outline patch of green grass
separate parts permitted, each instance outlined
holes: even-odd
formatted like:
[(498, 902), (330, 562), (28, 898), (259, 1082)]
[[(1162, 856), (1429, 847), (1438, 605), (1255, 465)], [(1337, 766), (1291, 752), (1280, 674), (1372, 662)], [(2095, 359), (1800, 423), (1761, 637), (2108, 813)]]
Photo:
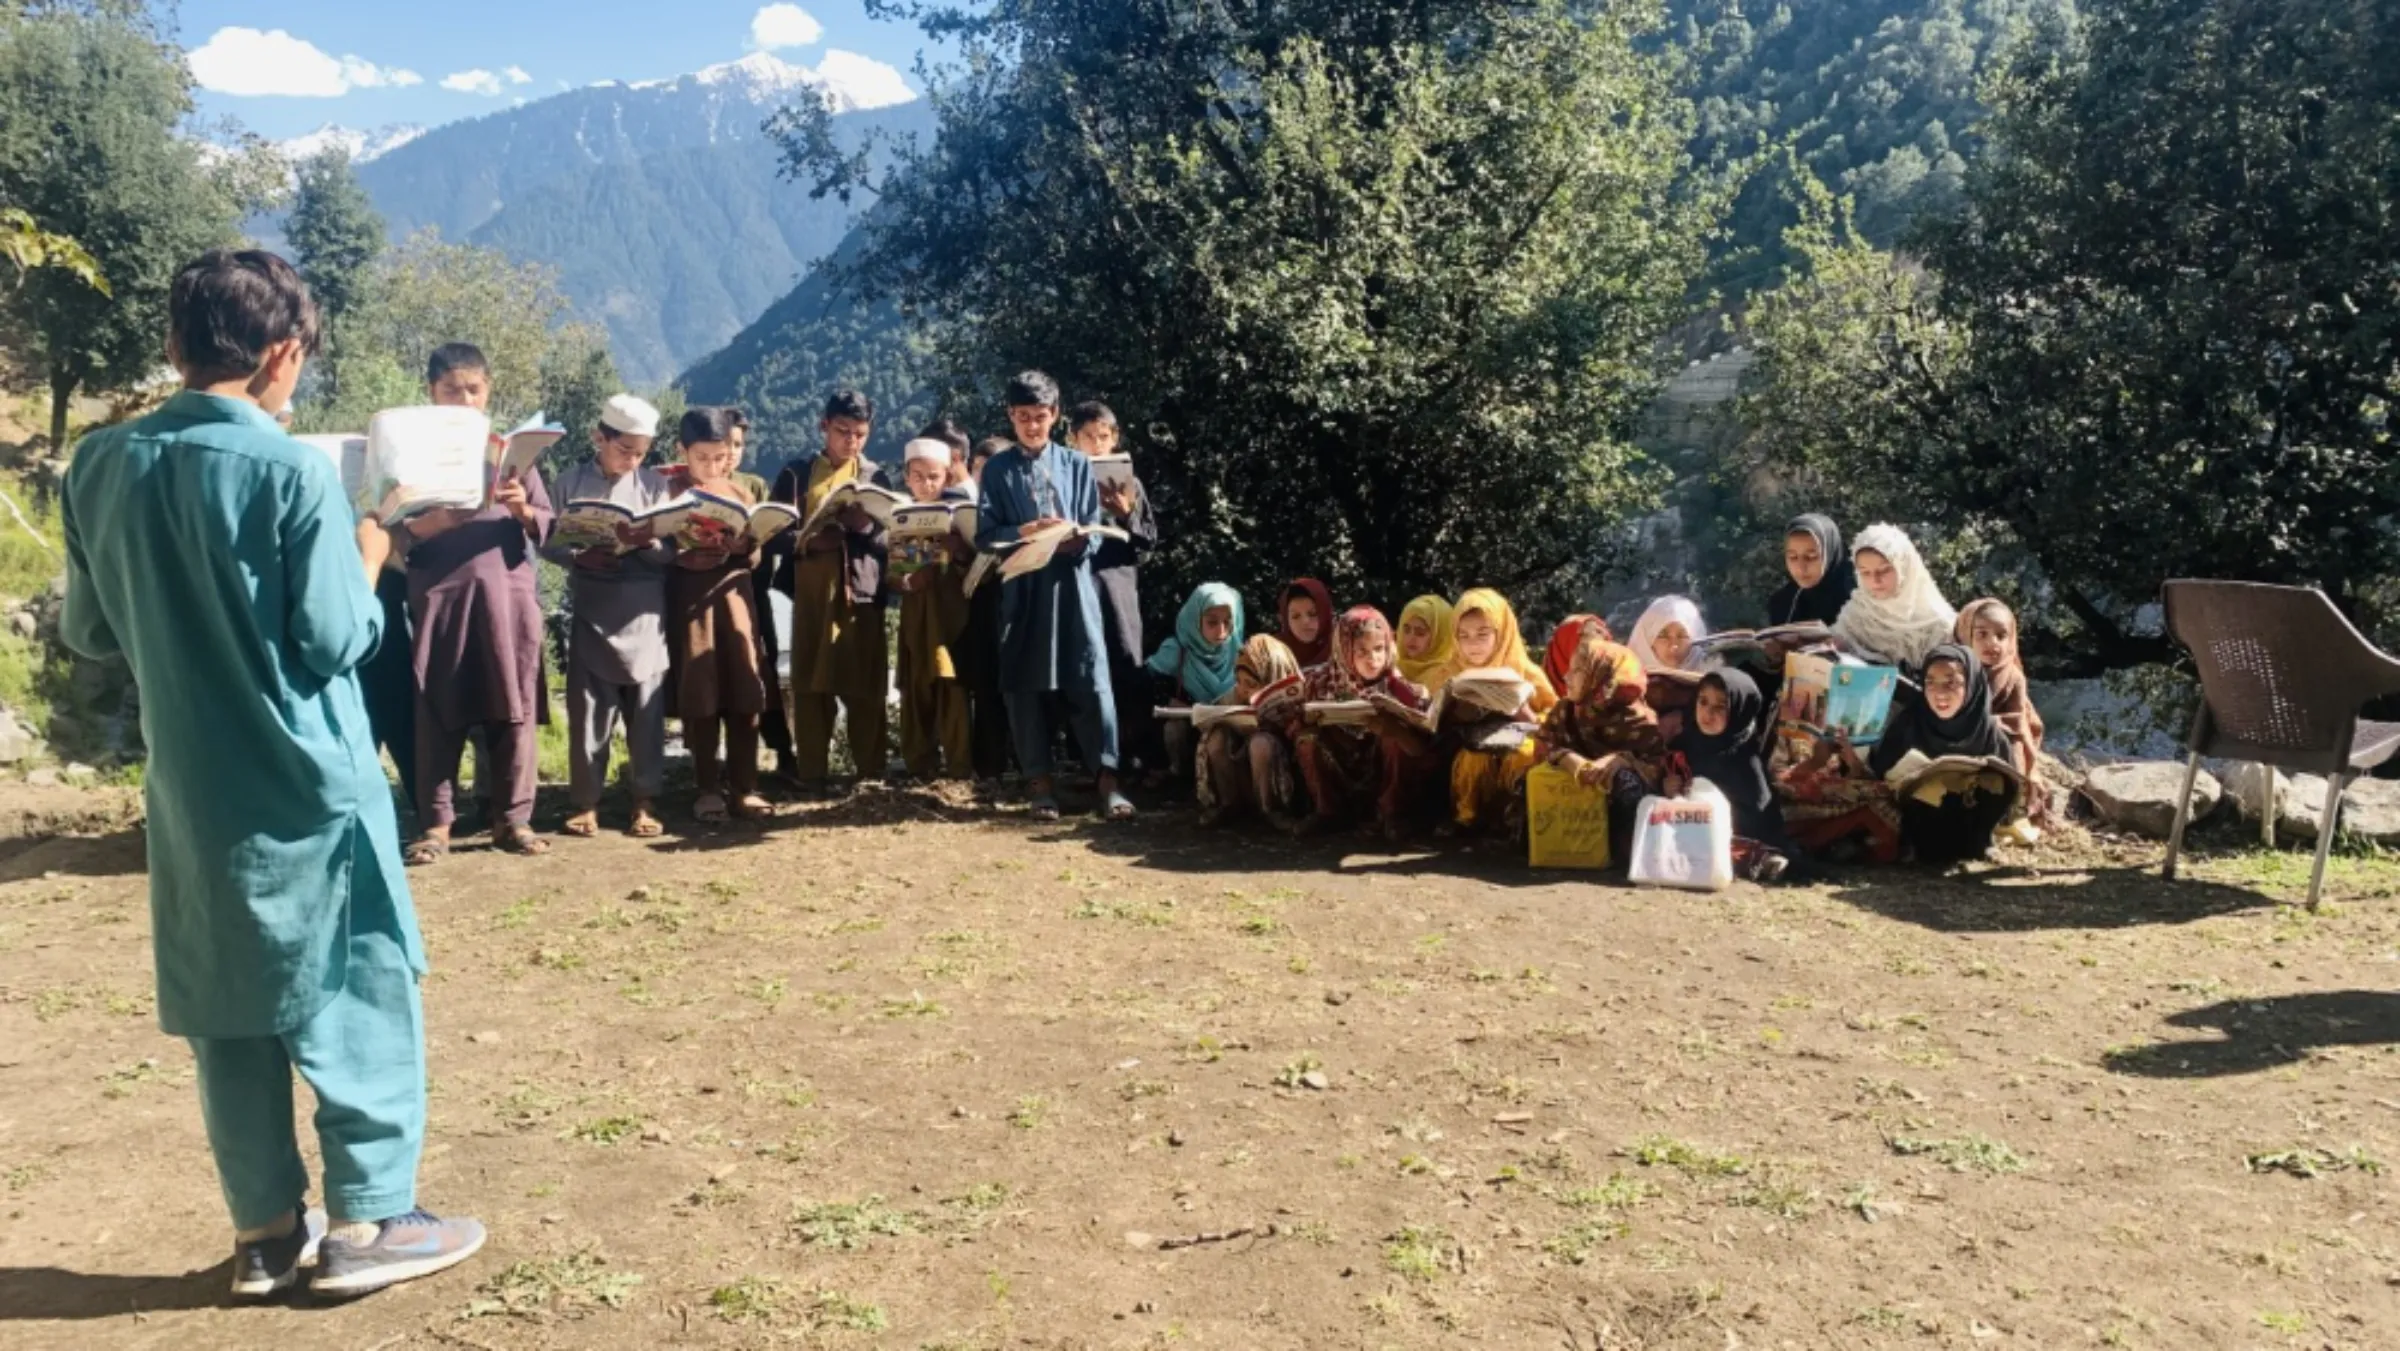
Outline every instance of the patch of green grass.
[(1906, 1328), (1909, 1319), (1903, 1311), (1884, 1306), (1871, 1306), (1855, 1312), (1850, 1321), (1856, 1325), (1879, 1331), (1896, 1332)]
[(898, 1237), (916, 1232), (920, 1227), (917, 1215), (889, 1206), (879, 1193), (855, 1202), (832, 1202), (802, 1205), (794, 1211), (790, 1225), (799, 1238), (806, 1243), (848, 1251), (864, 1249), (877, 1237)]
[(1046, 1098), (1036, 1095), (1021, 1098), (1006, 1118), (1011, 1126), (1028, 1131), (1038, 1129), (1047, 1123), (1051, 1107)]
[(2020, 1173), (2028, 1166), (2026, 1160), (2002, 1142), (1976, 1133), (1952, 1138), (1891, 1137), (1888, 1143), (1893, 1152), (1905, 1156), (1928, 1156), (1957, 1172), (1981, 1172), (1994, 1175)]
[(1754, 1184), (1732, 1198), (1731, 1204), (1764, 1210), (1784, 1220), (1798, 1220), (1814, 1212), (1823, 1199), (1821, 1192), (1796, 1182), (1771, 1178)]
[(939, 1002), (919, 995), (913, 994), (905, 999), (887, 999), (882, 1003), (881, 1016), (889, 1019), (912, 1018), (937, 1018), (946, 1016), (946, 1009)]
[(145, 1058), (133, 1064), (114, 1070), (102, 1076), (103, 1096), (113, 1100), (126, 1098), (145, 1085), (163, 1082), (179, 1082), (185, 1075), (166, 1070), (156, 1058)]
[(817, 1331), (834, 1330), (867, 1333), (886, 1331), (889, 1326), (888, 1316), (881, 1306), (853, 1298), (839, 1291), (821, 1290), (816, 1293), (808, 1314), (809, 1325)]
[(1388, 1269), (1408, 1280), (1431, 1281), (1441, 1273), (1448, 1237), (1439, 1228), (1412, 1225), (1387, 1238), (1382, 1249), (1383, 1260)]
[(1560, 1195), (1558, 1199), (1562, 1204), (1582, 1208), (1599, 1207), (1613, 1209), (1630, 1209), (1657, 1194), (1657, 1188), (1645, 1181), (1620, 1173), (1612, 1173), (1607, 1180), (1597, 1185), (1573, 1190)]
[(638, 1274), (610, 1269), (604, 1257), (586, 1249), (560, 1258), (522, 1261), (505, 1268), (478, 1287), (478, 1296), (461, 1315), (468, 1319), (498, 1316), (537, 1321), (552, 1317), (577, 1318), (600, 1309), (621, 1309), (644, 1278)]
[(12, 1194), (23, 1191), (53, 1176), (53, 1172), (47, 1165), (39, 1163), (28, 1163), (12, 1167), (4, 1174), (0, 1174), (0, 1182), (4, 1182), (6, 1189)]
[(1747, 1175), (1752, 1169), (1751, 1162), (1736, 1155), (1712, 1153), (1666, 1135), (1654, 1135), (1637, 1142), (1625, 1152), (1643, 1166), (1670, 1166), (1692, 1177), (1726, 1177)]
[(645, 1122), (638, 1116), (618, 1115), (588, 1121), (571, 1128), (564, 1137), (595, 1144), (612, 1146), (639, 1134)]
[(1322, 1061), (1315, 1054), (1305, 1054), (1297, 1059), (1286, 1064), (1276, 1075), (1273, 1082), (1279, 1086), (1287, 1088), (1300, 1088), (1305, 1075), (1323, 1071)]
[(1627, 1225), (1622, 1220), (1605, 1219), (1582, 1222), (1543, 1243), (1544, 1251), (1571, 1265), (1583, 1265), (1600, 1245), (1623, 1236), (1627, 1231)]
[(2290, 1335), (2304, 1334), (2308, 1329), (2309, 1324), (2305, 1315), (2295, 1312), (2261, 1311), (2257, 1316), (2257, 1321), (2264, 1327)]
[(940, 1205), (954, 1217), (956, 1223), (965, 1228), (980, 1228), (1015, 1196), (1013, 1189), (1002, 1182), (989, 1182), (978, 1185), (959, 1195), (942, 1199)]
[(2328, 1173), (2354, 1170), (2371, 1175), (2380, 1175), (2385, 1167), (2382, 1161), (2355, 1144), (2345, 1153), (2306, 1147), (2247, 1155), (2245, 1164), (2252, 1173), (2284, 1172), (2292, 1176), (2313, 1179)]

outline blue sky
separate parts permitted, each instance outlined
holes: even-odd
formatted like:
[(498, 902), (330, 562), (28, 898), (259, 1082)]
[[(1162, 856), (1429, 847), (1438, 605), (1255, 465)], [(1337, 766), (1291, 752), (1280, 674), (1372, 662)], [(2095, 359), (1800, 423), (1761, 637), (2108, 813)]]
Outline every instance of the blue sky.
[(859, 58), (894, 68), (912, 89), (920, 87), (912, 70), (923, 36), (910, 25), (869, 20), (861, 0), (805, 0), (800, 4), (737, 0), (376, 0), (182, 0), (179, 34), (203, 86), (197, 93), (205, 117), (231, 116), (262, 135), (281, 140), (333, 123), (360, 130), (407, 122), (431, 126), (600, 81), (668, 78), (766, 49), (791, 64), (836, 69), (868, 85), (891, 78)]

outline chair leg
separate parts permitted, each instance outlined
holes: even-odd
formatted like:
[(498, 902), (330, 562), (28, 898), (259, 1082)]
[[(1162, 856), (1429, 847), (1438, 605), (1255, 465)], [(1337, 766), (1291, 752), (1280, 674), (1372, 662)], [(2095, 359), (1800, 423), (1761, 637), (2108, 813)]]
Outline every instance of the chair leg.
[(2307, 904), (2307, 908), (2313, 912), (2319, 908), (2322, 882), (2337, 825), (2345, 783), (2344, 776), (2338, 773), (2329, 777), (2327, 796), (2320, 818), (2319, 834)]
[(2190, 805), (2200, 766), (2200, 754), (2196, 751), (2189, 756), (2187, 770), (2178, 802), (2162, 876), (2167, 880), (2175, 880), (2179, 858), (2190, 813)]

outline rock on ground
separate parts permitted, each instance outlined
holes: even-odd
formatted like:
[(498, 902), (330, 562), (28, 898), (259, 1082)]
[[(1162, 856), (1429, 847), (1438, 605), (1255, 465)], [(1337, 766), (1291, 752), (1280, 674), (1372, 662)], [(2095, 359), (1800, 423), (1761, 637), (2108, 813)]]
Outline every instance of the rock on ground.
[[(2162, 839), (2171, 834), (2186, 768), (2180, 764), (2162, 761), (2138, 761), (2096, 767), (2087, 777), (2081, 790), (2105, 824)], [(2194, 784), (2192, 799), (2192, 820), (2197, 822), (2211, 815), (2224, 794), (2221, 785), (2212, 775), (2202, 770)]]
[[(2379, 845), (2400, 844), (2400, 781), (2365, 779), (2351, 783), (2344, 791), (2338, 829)], [(2329, 783), (2325, 777), (2304, 774), (2291, 777), (2277, 829), (2294, 840), (2314, 843)]]

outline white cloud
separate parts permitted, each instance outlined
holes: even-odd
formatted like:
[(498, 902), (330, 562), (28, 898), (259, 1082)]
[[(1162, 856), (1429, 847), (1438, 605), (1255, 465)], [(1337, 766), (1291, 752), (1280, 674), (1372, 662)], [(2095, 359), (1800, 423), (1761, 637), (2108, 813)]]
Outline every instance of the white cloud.
[(357, 89), (421, 85), (423, 77), (410, 70), (381, 67), (350, 54), (335, 58), (307, 41), (283, 31), (228, 26), (218, 29), (204, 44), (188, 53), (186, 59), (196, 83), (211, 92), (244, 97), (339, 97)]
[(836, 105), (856, 109), (880, 108), (908, 103), (917, 97), (896, 68), (867, 56), (839, 49), (828, 49), (816, 67), (815, 74), (827, 95)]
[(502, 73), (511, 85), (524, 85), (532, 82), (533, 77), (520, 66), (510, 65)]
[(823, 26), (815, 17), (794, 3), (773, 3), (758, 9), (751, 20), (750, 45), (758, 50), (773, 50), (814, 45), (823, 37)]
[(488, 70), (478, 68), (451, 74), (439, 81), (442, 88), (455, 92), (494, 97), (500, 96), (503, 91), (501, 77)]

